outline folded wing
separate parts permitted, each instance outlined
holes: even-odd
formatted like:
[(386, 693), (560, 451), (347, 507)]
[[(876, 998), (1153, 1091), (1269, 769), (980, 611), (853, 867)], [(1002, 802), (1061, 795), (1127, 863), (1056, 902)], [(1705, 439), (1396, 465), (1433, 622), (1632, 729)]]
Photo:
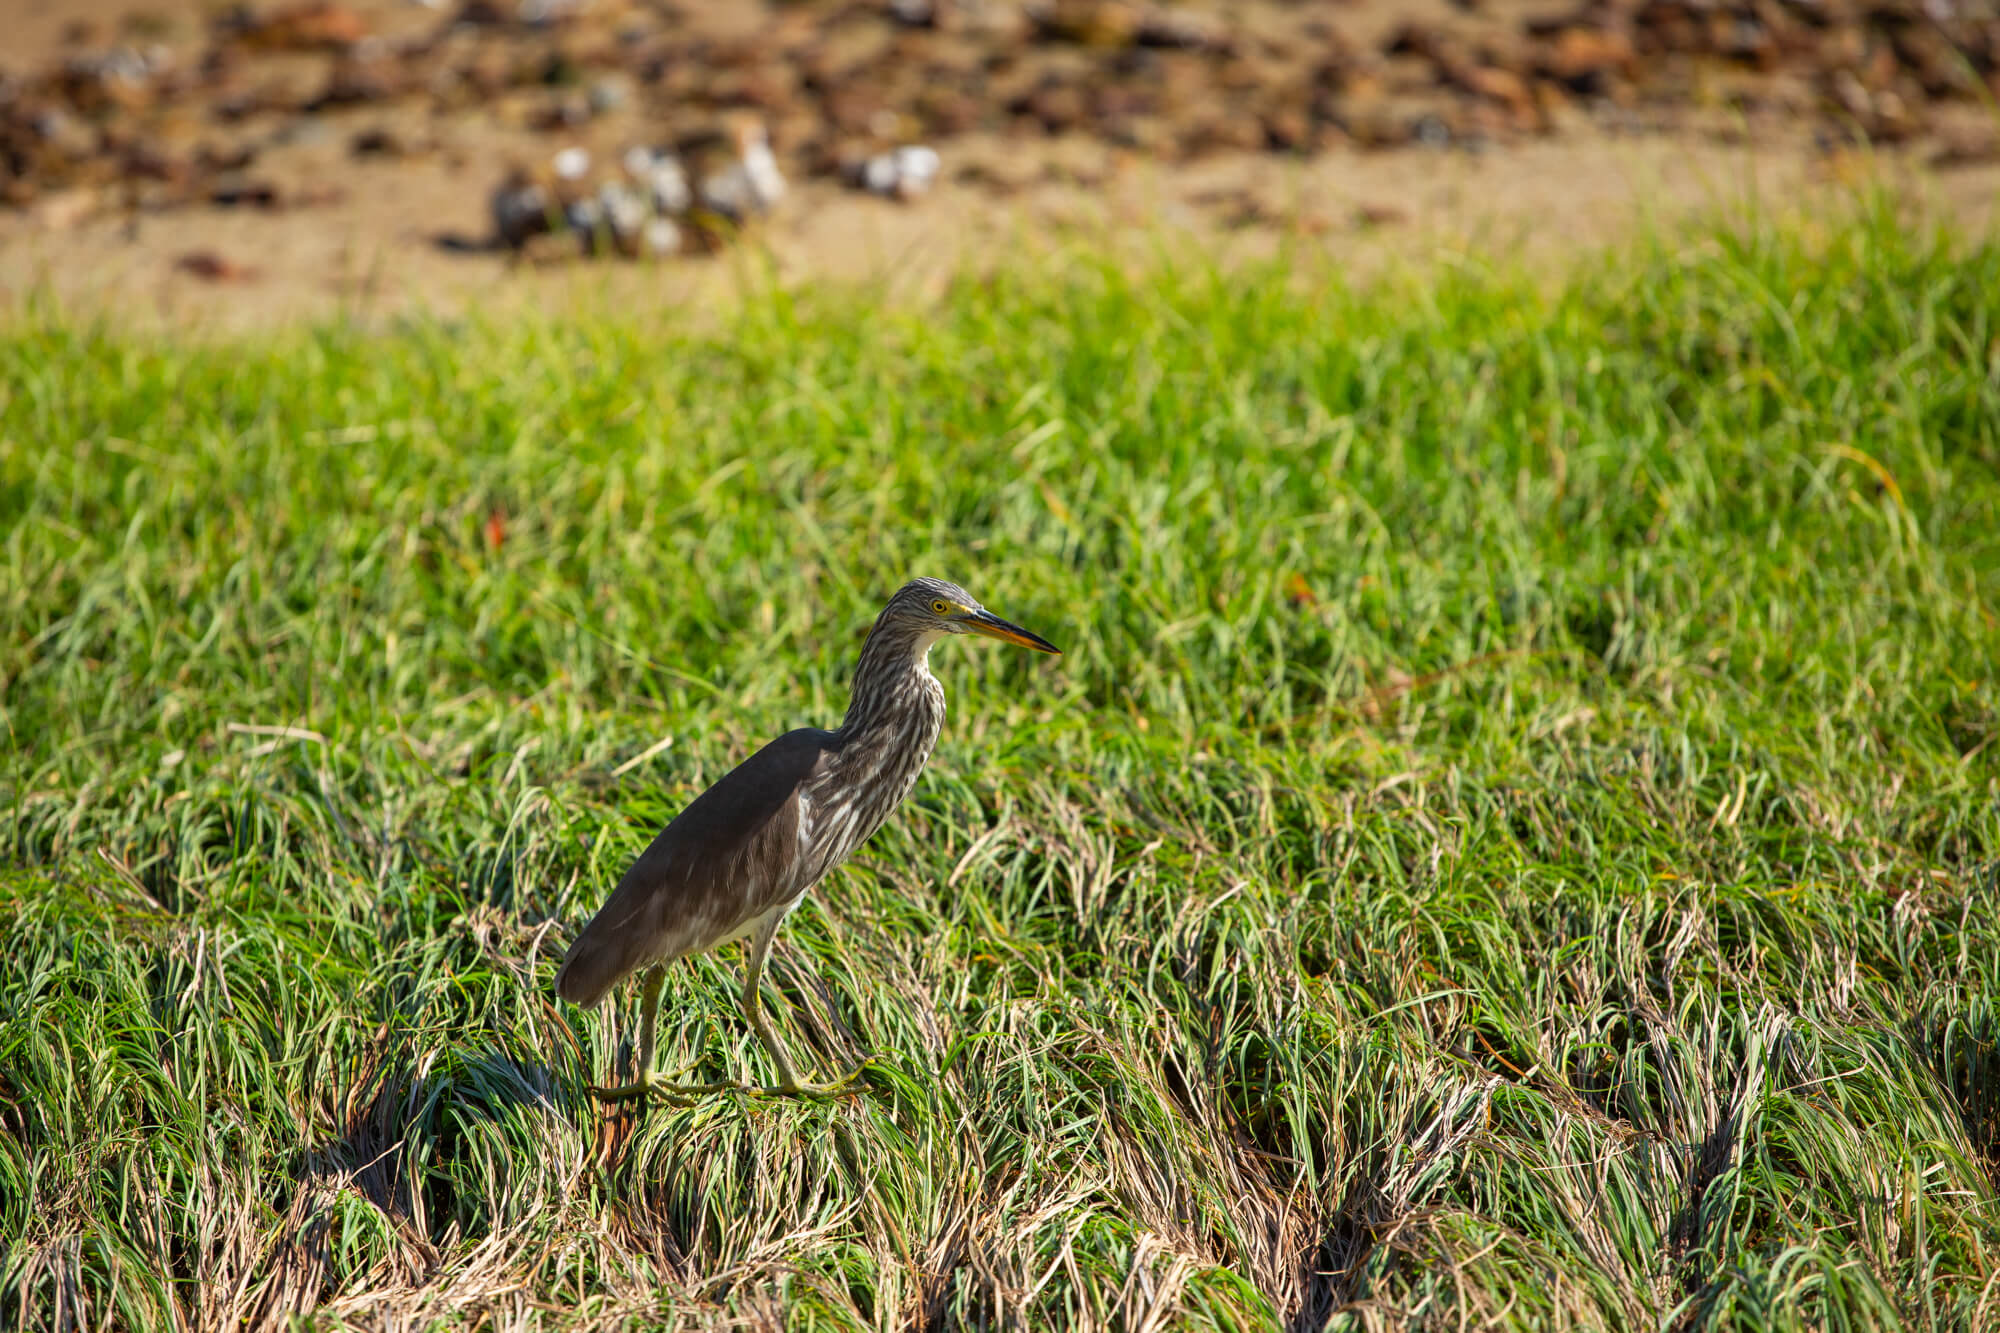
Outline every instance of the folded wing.
[(804, 728), (775, 739), (710, 787), (657, 835), (567, 951), (555, 982), (559, 998), (587, 1009), (595, 1006), (623, 979), (646, 966), (700, 951), (738, 935), (748, 924), (811, 885), (801, 881), (811, 830), (811, 808), (806, 791), (834, 756), (832, 733)]

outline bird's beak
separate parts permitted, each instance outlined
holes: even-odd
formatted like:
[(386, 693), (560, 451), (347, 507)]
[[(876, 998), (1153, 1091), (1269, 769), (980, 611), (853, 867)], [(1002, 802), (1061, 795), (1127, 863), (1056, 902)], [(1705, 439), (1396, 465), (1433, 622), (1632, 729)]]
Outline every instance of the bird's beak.
[(971, 632), (1050, 654), (1059, 654), (1060, 650), (1046, 640), (1019, 626), (999, 618), (984, 610), (980, 610), (973, 613), (964, 623)]

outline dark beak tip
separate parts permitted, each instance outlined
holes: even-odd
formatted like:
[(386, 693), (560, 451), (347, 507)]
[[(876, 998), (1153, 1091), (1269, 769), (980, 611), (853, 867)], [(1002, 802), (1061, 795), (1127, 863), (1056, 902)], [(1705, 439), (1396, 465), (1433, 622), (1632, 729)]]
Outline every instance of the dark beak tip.
[(1002, 630), (1015, 637), (1011, 641), (1034, 650), (1060, 656), (1061, 650), (1040, 636), (1018, 625), (987, 612), (982, 612), (976, 619), (989, 628)]

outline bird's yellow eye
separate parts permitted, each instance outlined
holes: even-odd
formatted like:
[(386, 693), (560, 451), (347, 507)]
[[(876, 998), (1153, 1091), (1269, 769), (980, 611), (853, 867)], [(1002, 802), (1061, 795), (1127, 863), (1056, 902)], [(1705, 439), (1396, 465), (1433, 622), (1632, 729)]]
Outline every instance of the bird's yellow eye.
[(944, 616), (948, 614), (950, 610), (950, 604), (943, 599), (935, 599), (931, 605), (933, 612), (940, 616)]

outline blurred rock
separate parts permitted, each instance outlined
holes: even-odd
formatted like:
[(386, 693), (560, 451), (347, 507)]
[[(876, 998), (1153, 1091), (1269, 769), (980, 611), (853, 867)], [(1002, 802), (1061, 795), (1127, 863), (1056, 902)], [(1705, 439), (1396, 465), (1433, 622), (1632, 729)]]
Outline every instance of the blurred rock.
[(733, 152), (727, 157), (716, 156), (713, 137), (696, 141), (696, 149), (714, 165), (698, 172), (696, 197), (704, 208), (737, 224), (770, 212), (784, 197), (788, 187), (773, 155), (763, 123), (753, 117), (734, 119), (723, 138)]
[(1212, 16), (1192, 10), (1174, 9), (1155, 9), (1142, 13), (1131, 36), (1132, 41), (1142, 46), (1229, 53), (1236, 49), (1224, 26)]
[(924, 145), (910, 145), (885, 153), (875, 154), (851, 165), (846, 174), (849, 185), (879, 196), (908, 201), (928, 192), (937, 179), (941, 168), (941, 159), (936, 150)]
[(595, 234), (604, 223), (605, 217), (602, 205), (593, 194), (569, 200), (564, 206), (562, 216), (566, 230), (583, 236), (586, 252), (591, 248)]
[(1930, 166), (1937, 169), (1949, 169), (1988, 165), (2000, 161), (2000, 137), (1990, 125), (1950, 131), (1940, 136), (1940, 143), (1929, 159)]
[(65, 60), (53, 87), (75, 110), (94, 115), (139, 111), (154, 101), (156, 79), (170, 63), (170, 57), (163, 47), (144, 52), (128, 47), (117, 47), (104, 52), (76, 55)]
[(594, 115), (603, 115), (622, 109), (630, 103), (632, 98), (632, 83), (625, 75), (613, 73), (592, 80), (586, 96), (587, 104)]
[(253, 280), (260, 274), (256, 268), (240, 264), (213, 250), (198, 250), (184, 253), (174, 260), (173, 269), (213, 282), (237, 282)]
[(379, 157), (393, 159), (405, 158), (412, 155), (412, 149), (408, 142), (393, 129), (383, 126), (377, 126), (357, 132), (350, 141), (350, 152), (357, 157)]
[(567, 22), (581, 15), (587, 7), (587, 0), (519, 0), (516, 10), (516, 16), (519, 22), (531, 28), (544, 28)]
[(654, 216), (646, 221), (641, 230), (641, 253), (648, 258), (662, 258), (679, 252), (683, 244), (680, 227), (671, 219), (663, 216)]
[(61, 158), (79, 162), (89, 159), (99, 151), (100, 135), (96, 129), (62, 106), (52, 106), (33, 115), (30, 121), (33, 133), (47, 150)]
[(652, 215), (649, 201), (632, 188), (617, 182), (607, 182), (598, 187), (597, 200), (603, 221), (602, 227), (612, 245), (622, 254), (634, 256), (640, 253), (644, 227)]
[(379, 46), (368, 43), (344, 53), (336, 59), (322, 90), (307, 106), (307, 110), (381, 102), (398, 97), (411, 88), (411, 80), (401, 64)]
[(1136, 39), (1143, 22), (1140, 6), (1120, 0), (1050, 0), (1029, 12), (1038, 34), (1045, 40), (1069, 42), (1090, 47), (1112, 47), (1128, 45)]
[(261, 16), (242, 4), (224, 12), (216, 24), (218, 34), (232, 37), (250, 49), (272, 51), (339, 51), (360, 42), (369, 35), (369, 26), (356, 11), (328, 0), (313, 3), (297, 4)]
[(1579, 91), (1588, 93), (1603, 91), (1612, 77), (1627, 77), (1633, 72), (1634, 52), (1628, 39), (1618, 32), (1579, 26), (1560, 28), (1539, 54), (1538, 71)]
[(235, 173), (226, 173), (215, 180), (208, 193), (209, 202), (219, 206), (276, 209), (281, 203), (280, 191), (272, 182)]
[(654, 210), (663, 215), (676, 216), (686, 213), (693, 203), (693, 194), (684, 169), (676, 156), (642, 146), (636, 146), (625, 153), (623, 164), (628, 176), (645, 194)]
[[(906, 200), (935, 184), (938, 152), (959, 160), (958, 135), (1058, 140), (1014, 145), (1021, 167), (968, 162), (957, 175), (996, 192), (1020, 188), (1079, 141), (1155, 157), (1450, 145), (1467, 151), (1589, 122), (1610, 133), (1687, 129), (1753, 140), (1801, 119), (1832, 142), (1917, 142), (1941, 166), (1982, 159), (1988, 148), (1927, 138), (2000, 93), (2000, 0), (1547, 0), (1522, 19), (1514, 6), (1369, 6), (1282, 1), (1250, 7), (1109, 0), (793, 0), (752, 9), (615, 0), (455, 0), (432, 16), (410, 6), (392, 17), (349, 0), (278, 1), (228, 10), (207, 27), (207, 48), (178, 56), (136, 35), (166, 31), (159, 23), (72, 22), (68, 43), (37, 68), (0, 75), (0, 207), (36, 207), (52, 214), (192, 205), (295, 206), (326, 194), (313, 181), (280, 194), (256, 169), (290, 183), (295, 157), (254, 158), (340, 137), (350, 154), (394, 161), (428, 148), (459, 117), (517, 138), (530, 126), (605, 143), (602, 119), (631, 118), (652, 146), (624, 153), (611, 190), (581, 143), (495, 187), (487, 203), (499, 244), (517, 248), (584, 202), (620, 254), (708, 246), (791, 196), (786, 171)], [(1375, 17), (1408, 20), (1365, 48), (1347, 37)], [(358, 126), (337, 109), (374, 107)]]
[(534, 236), (548, 232), (551, 228), (555, 202), (552, 192), (518, 167), (492, 193), (488, 204), (496, 239), (509, 248), (518, 249)]

